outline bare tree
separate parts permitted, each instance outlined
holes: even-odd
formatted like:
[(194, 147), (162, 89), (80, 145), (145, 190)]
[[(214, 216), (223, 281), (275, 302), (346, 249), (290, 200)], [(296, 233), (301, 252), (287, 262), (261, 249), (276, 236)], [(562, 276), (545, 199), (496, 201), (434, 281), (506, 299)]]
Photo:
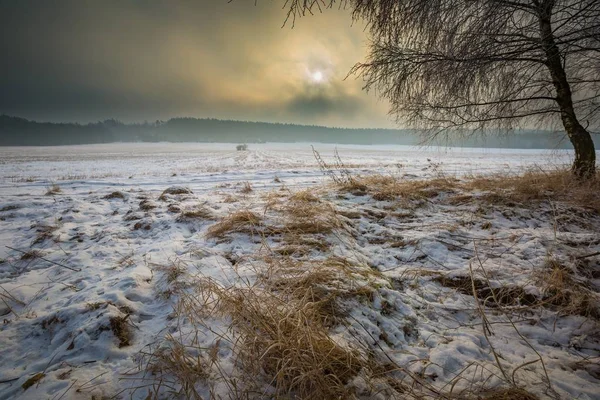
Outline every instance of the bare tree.
[(370, 50), (366, 61), (356, 65), (352, 71), (364, 76), (366, 89), (374, 89), (391, 103), (391, 113), (404, 122), (427, 129), (429, 137), (450, 131), (477, 132), (561, 123), (575, 150), (573, 172), (577, 177), (585, 179), (595, 176), (595, 151), (589, 128), (598, 127), (600, 103), (600, 0), (286, 0), (289, 20), (333, 6), (351, 8), (354, 18), (366, 21), (371, 38)]

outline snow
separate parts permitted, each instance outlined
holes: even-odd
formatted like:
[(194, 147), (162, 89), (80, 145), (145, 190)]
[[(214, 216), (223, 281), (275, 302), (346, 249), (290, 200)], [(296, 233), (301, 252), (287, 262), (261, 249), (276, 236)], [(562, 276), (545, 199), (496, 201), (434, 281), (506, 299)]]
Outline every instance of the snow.
[[(485, 272), (493, 286), (517, 286), (534, 295), (541, 291), (534, 275), (550, 255), (567, 258), (600, 250), (600, 218), (594, 214), (575, 215), (558, 224), (555, 215), (567, 215), (561, 204), (549, 204), (532, 209), (519, 207), (478, 211), (471, 206), (435, 204), (414, 210), (397, 209), (380, 219), (368, 215), (384, 212), (387, 202), (322, 190), (329, 183), (318, 167), (309, 144), (251, 144), (248, 151), (236, 151), (233, 144), (123, 143), (79, 146), (0, 148), (0, 315), (0, 399), (87, 399), (117, 396), (145, 399), (148, 389), (133, 390), (152, 378), (140, 372), (140, 354), (161, 342), (167, 334), (182, 335), (186, 327), (172, 318), (177, 296), (171, 296), (166, 267), (176, 265), (183, 276), (206, 276), (226, 284), (254, 276), (243, 261), (234, 267), (229, 257), (251, 256), (262, 247), (260, 239), (237, 233), (228, 241), (205, 237), (208, 227), (233, 211), (247, 208), (263, 215), (269, 192), (313, 188), (338, 209), (360, 212), (352, 228), (357, 234), (333, 239), (332, 255), (346, 257), (380, 271), (399, 287), (380, 287), (372, 304), (352, 307), (349, 330), (376, 338), (384, 338), (376, 350), (445, 390), (463, 369), (469, 368), (471, 383), (492, 385), (501, 381), (498, 370), (490, 377), (496, 363), (482, 328), (474, 297), (440, 284), (436, 277), (470, 277), (470, 267), (478, 277)], [(545, 308), (534, 313), (523, 310), (518, 319), (497, 309), (488, 311), (493, 334), (490, 339), (507, 370), (542, 357), (553, 387), (549, 391), (539, 361), (516, 371), (517, 384), (543, 397), (555, 394), (563, 398), (600, 399), (600, 377), (595, 366), (600, 356), (599, 321), (579, 316), (563, 316)], [(318, 145), (314, 146), (328, 162), (336, 148), (346, 166), (355, 174), (379, 173), (396, 175), (407, 179), (520, 171), (528, 167), (552, 168), (569, 163), (573, 155), (566, 151), (491, 149), (415, 148), (403, 146)], [(125, 316), (132, 327), (131, 345), (121, 347), (110, 326), (111, 319)], [(180, 222), (168, 206), (174, 204), (185, 211), (205, 207), (214, 218)], [(203, 338), (207, 347), (216, 339), (214, 331), (227, 331), (226, 321), (214, 320), (213, 330)], [(165, 202), (158, 199), (168, 187), (190, 188), (191, 193), (167, 194)], [(226, 371), (234, 369), (227, 347), (219, 353)], [(22, 254), (5, 246), (25, 251), (38, 248), (38, 257), (22, 260)], [(46, 375), (25, 391), (21, 385), (38, 372)], [(61, 192), (51, 196), (45, 193), (51, 184), (58, 184)], [(405, 242), (404, 246), (392, 247), (382, 237)], [(243, 182), (250, 182), (253, 192), (241, 193)], [(125, 198), (105, 198), (117, 190)], [(341, 328), (339, 340), (351, 340)]]

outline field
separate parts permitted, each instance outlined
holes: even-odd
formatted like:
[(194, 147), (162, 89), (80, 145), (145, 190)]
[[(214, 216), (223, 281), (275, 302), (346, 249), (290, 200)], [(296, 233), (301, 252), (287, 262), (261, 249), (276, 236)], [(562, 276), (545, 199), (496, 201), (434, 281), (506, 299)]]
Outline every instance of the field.
[(157, 143), (0, 149), (0, 399), (324, 398), (425, 399), (600, 399), (600, 188), (597, 182), (576, 186), (564, 171), (572, 155), (564, 151), (412, 148), (400, 146), (316, 146), (321, 162), (308, 144), (251, 144), (246, 152), (227, 144), (173, 144)]

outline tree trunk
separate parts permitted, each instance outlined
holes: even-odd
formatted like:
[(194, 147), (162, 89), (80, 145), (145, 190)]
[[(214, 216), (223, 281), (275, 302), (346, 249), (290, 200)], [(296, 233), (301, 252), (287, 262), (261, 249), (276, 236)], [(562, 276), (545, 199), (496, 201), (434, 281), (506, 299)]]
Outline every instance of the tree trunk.
[(589, 179), (595, 177), (596, 165), (596, 156), (594, 144), (590, 134), (578, 121), (574, 109), (571, 89), (563, 65), (560, 53), (553, 36), (551, 18), (555, 0), (540, 1), (539, 19), (541, 43), (546, 56), (546, 64), (549, 70), (556, 92), (556, 101), (559, 107), (563, 125), (575, 151), (575, 159), (571, 170), (578, 179)]

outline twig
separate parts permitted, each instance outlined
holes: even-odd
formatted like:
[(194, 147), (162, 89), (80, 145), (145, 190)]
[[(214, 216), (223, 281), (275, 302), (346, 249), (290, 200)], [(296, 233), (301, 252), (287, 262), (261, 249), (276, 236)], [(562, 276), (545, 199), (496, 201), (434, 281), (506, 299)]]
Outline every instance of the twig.
[[(82, 270), (81, 269), (69, 267), (65, 265), (52, 261), (40, 256), (35, 255), (34, 257), (37, 258), (41, 259), (52, 264), (68, 269), (74, 271), (79, 272)], [(12, 250), (19, 252), (23, 254), (27, 254), (27, 252), (25, 251), (10, 247), (11, 246), (4, 246)]]
[(581, 256), (576, 257), (577, 260), (579, 260), (595, 256), (600, 255), (600, 252), (596, 252), (594, 253), (593, 253)]
[(0, 284), (0, 289), (1, 289), (8, 294), (6, 295), (1, 295), (4, 297), (10, 298), (10, 299), (19, 304), (23, 306), (27, 305), (24, 302), (17, 299), (8, 291), (3, 287)]
[(18, 320), (19, 318), (19, 316), (13, 309), (4, 299), (3, 297), (2, 299), (1, 299), (4, 304), (5, 304), (9, 311), (10, 312), (11, 312), (15, 315)]
[(61, 400), (70, 389), (74, 386), (77, 381), (76, 379), (66, 390), (66, 391), (62, 393), (62, 395), (56, 400)]
[(0, 384), (11, 382), (15, 381), (20, 379), (22, 377), (17, 377), (15, 378), (11, 378), (3, 380), (0, 380)]
[(510, 381), (501, 363), (498, 355), (488, 335), (493, 334), (493, 333), (488, 325), (487, 317), (479, 301), (479, 300), (475, 284), (474, 274), (473, 273), (472, 265), (470, 262), (469, 268), (471, 280), (473, 296), (482, 318), (482, 323), (483, 333), (489, 345), (495, 360), (500, 371), (504, 377), (506, 382), (510, 382)]

